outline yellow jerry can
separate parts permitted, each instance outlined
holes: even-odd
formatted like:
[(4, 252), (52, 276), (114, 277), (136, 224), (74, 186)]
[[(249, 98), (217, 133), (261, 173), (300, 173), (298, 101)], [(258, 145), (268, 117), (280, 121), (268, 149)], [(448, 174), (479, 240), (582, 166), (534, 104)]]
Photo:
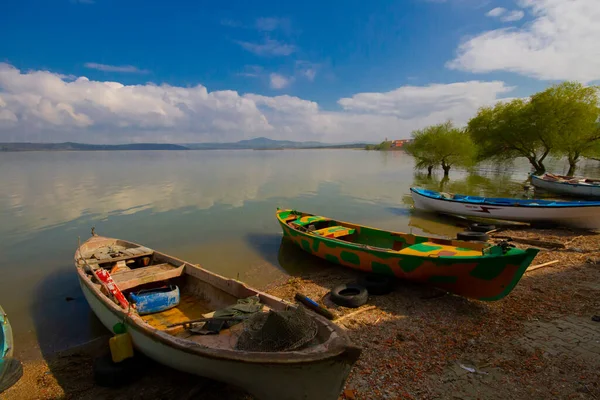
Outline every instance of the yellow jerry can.
[(121, 323), (117, 323), (113, 328), (115, 335), (109, 339), (109, 344), (112, 360), (113, 362), (117, 363), (122, 361), (128, 358), (133, 357), (133, 349), (132, 342), (130, 334), (126, 332), (125, 325)]

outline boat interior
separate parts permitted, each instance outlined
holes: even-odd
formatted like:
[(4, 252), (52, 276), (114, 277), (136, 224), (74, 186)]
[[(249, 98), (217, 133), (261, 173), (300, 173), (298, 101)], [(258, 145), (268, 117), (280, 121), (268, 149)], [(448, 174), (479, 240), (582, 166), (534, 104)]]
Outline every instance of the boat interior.
[(376, 250), (395, 252), (400, 255), (439, 256), (481, 256), (483, 250), (487, 248), (488, 244), (477, 242), (459, 241), (386, 231), (333, 220), (329, 218), (293, 211), (284, 211), (279, 214), (282, 221), (292, 228), (313, 235), (359, 245)]
[[(238, 281), (221, 277), (194, 265), (128, 242), (109, 238), (103, 244), (88, 248), (83, 244), (77, 264), (86, 272), (86, 276), (112, 301), (112, 297), (92, 272), (92, 269), (102, 268), (108, 271), (113, 280), (132, 306), (137, 309), (140, 317), (146, 325), (181, 339), (185, 339), (212, 348), (238, 350), (237, 342), (244, 329), (243, 319), (251, 317), (257, 313), (282, 312), (289, 312), (289, 303), (249, 288)], [(306, 346), (315, 346), (326, 341), (331, 336), (331, 329), (313, 318), (315, 326), (316, 334)], [(134, 303), (132, 299), (138, 300), (145, 295), (154, 307), (141, 313), (141, 308), (145, 303)]]
[(423, 189), (412, 188), (411, 190), (423, 196), (435, 199), (443, 199), (467, 203), (506, 206), (518, 206), (541, 207), (562, 207), (585, 206), (600, 206), (600, 202), (580, 201), (562, 201), (535, 199), (496, 198), (463, 195), (459, 194), (454, 194), (443, 192), (439, 192)]

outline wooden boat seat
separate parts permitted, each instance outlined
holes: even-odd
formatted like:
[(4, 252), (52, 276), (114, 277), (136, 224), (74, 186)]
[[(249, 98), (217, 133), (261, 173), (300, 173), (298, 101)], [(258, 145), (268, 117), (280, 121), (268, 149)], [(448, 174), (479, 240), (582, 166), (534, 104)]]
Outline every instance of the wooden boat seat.
[(97, 249), (94, 253), (90, 254), (86, 254), (85, 257), (89, 263), (102, 263), (124, 261), (134, 258), (150, 256), (155, 252), (147, 247), (137, 247), (135, 248), (129, 248), (118, 250), (125, 255), (118, 257), (113, 257), (107, 252), (101, 249)]
[(117, 272), (111, 275), (118, 288), (122, 291), (130, 289), (143, 284), (162, 281), (180, 276), (183, 272), (184, 266), (176, 267), (167, 263), (155, 265)]
[(409, 246), (399, 251), (398, 253), (404, 255), (411, 255), (423, 257), (456, 256), (481, 256), (482, 254), (481, 250), (476, 250), (440, 244), (432, 242), (425, 242)]
[(332, 238), (336, 238), (350, 235), (355, 233), (355, 229), (341, 226), (332, 226), (334, 227), (329, 227), (317, 230), (312, 232), (312, 233), (320, 235), (325, 237)]
[(329, 221), (332, 219), (320, 216), (303, 216), (305, 217), (298, 218), (292, 222), (298, 225), (302, 226), (306, 226), (308, 225), (316, 222)]

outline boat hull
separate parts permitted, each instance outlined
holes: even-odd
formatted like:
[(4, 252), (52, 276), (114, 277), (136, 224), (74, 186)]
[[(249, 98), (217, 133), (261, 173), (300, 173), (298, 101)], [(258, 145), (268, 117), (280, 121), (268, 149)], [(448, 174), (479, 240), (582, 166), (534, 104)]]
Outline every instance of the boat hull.
[[(305, 400), (314, 399), (337, 400), (346, 379), (359, 354), (342, 353), (337, 356), (314, 361), (304, 362), (273, 363), (249, 362), (205, 356), (168, 345), (166, 341), (157, 339), (156, 334), (150, 334), (126, 318), (125, 325), (132, 338), (132, 342), (136, 350), (159, 363), (180, 371), (220, 381), (240, 387), (262, 400)], [(95, 290), (80, 276), (79, 280), (82, 291), (91, 309), (107, 329), (111, 330), (116, 323), (123, 322), (123, 315), (111, 305), (106, 304)], [(157, 333), (173, 340), (167, 333)], [(295, 352), (290, 352), (291, 357)]]
[(572, 183), (556, 181), (549, 181), (533, 175), (531, 177), (531, 181), (534, 186), (554, 193), (577, 197), (600, 197), (600, 185), (595, 184), (577, 183)]
[(23, 373), (22, 366), (20, 362), (17, 359), (13, 358), (14, 348), (13, 335), (11, 326), (7, 316), (0, 305), (0, 393), (1, 393), (16, 383), (21, 377)]
[[(504, 255), (479, 257), (430, 257), (416, 254), (408, 255), (384, 249), (380, 249), (315, 235), (292, 228), (277, 215), (284, 236), (306, 252), (328, 261), (365, 272), (392, 275), (402, 279), (428, 284), (459, 295), (485, 301), (499, 300), (509, 294), (516, 285), (537, 253), (537, 250), (531, 249), (525, 251), (514, 249)], [(360, 234), (361, 229), (369, 229), (369, 232), (378, 232), (394, 236), (394, 232), (387, 232), (337, 221), (345, 226), (351, 226)], [(406, 241), (406, 234), (401, 238), (398, 233), (398, 240)], [(417, 243), (404, 243), (411, 245)]]
[(453, 215), (467, 216), (492, 219), (534, 223), (554, 223), (567, 226), (588, 229), (600, 229), (600, 206), (547, 207), (521, 206), (506, 206), (494, 204), (478, 204), (440, 199), (428, 197), (411, 190), (415, 209)]

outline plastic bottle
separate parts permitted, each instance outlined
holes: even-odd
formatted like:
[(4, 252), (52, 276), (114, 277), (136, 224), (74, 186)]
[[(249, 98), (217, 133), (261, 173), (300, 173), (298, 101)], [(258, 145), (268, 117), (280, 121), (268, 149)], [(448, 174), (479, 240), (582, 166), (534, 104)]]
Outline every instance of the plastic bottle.
[(130, 334), (126, 331), (124, 323), (118, 323), (113, 326), (113, 330), (115, 335), (109, 339), (109, 345), (111, 353), (112, 361), (116, 363), (120, 362), (128, 358), (133, 357), (133, 349), (132, 342)]

